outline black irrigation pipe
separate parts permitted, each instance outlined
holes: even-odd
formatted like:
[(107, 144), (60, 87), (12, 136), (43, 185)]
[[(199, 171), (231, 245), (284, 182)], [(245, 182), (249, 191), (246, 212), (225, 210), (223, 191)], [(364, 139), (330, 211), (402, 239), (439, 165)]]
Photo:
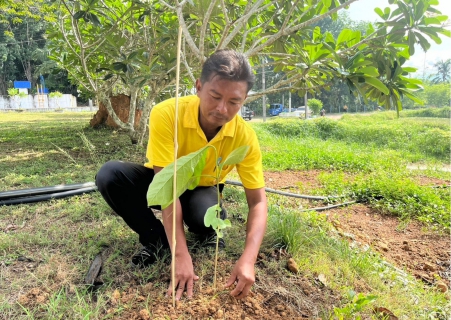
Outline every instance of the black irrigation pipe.
[[(83, 183), (66, 185), (58, 185), (54, 186), (37, 188), (16, 190), (3, 192), (0, 192), (0, 206), (5, 205), (11, 205), (32, 203), (54, 199), (58, 199), (71, 196), (88, 193), (98, 190), (94, 182)], [(339, 198), (336, 196), (332, 196), (328, 197), (304, 195), (285, 192), (269, 188), (265, 188), (265, 191), (286, 196), (312, 200), (327, 200), (331, 198)], [(322, 211), (355, 203), (357, 202), (355, 201), (323, 207), (301, 210), (303, 211)], [(242, 187), (243, 185), (239, 181), (226, 180), (225, 183), (228, 184)]]
[(88, 187), (82, 188), (61, 192), (52, 193), (48, 194), (44, 194), (28, 197), (19, 198), (0, 201), (0, 206), (5, 205), (9, 205), (24, 204), (37, 202), (49, 200), (54, 199), (58, 199), (71, 196), (83, 194), (92, 192), (97, 190), (97, 186)]
[[(339, 198), (336, 196), (331, 196), (327, 197), (321, 196), (316, 196), (304, 195), (292, 193), (285, 192), (269, 188), (265, 188), (265, 191), (272, 193), (288, 196), (298, 198), (313, 200), (327, 200), (331, 198)], [(242, 183), (238, 182), (239, 181), (226, 180), (225, 183), (228, 184), (238, 186), (243, 186)]]
[(311, 208), (307, 209), (301, 210), (301, 212), (314, 211), (323, 211), (328, 210), (334, 208), (345, 206), (352, 204), (358, 203), (358, 201), (351, 201), (349, 202), (342, 203), (340, 204), (332, 205), (324, 207)]
[(0, 192), (0, 200), (7, 200), (20, 197), (26, 197), (35, 195), (52, 193), (66, 191), (95, 186), (95, 182), (88, 182), (86, 183), (82, 183), (63, 185), (57, 185), (48, 187), (44, 187), (28, 189), (14, 190), (10, 191)]

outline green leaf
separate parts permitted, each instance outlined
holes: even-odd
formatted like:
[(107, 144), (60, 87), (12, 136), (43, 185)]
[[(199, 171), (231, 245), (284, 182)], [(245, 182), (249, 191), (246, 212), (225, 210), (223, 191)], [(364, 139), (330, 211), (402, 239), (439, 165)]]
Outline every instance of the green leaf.
[[(176, 171), (177, 179), (177, 183), (176, 198), (177, 198), (190, 187), (194, 184), (192, 180), (194, 174), (202, 170), (205, 165), (205, 160), (209, 146), (206, 146), (199, 150), (177, 159), (177, 167)], [(173, 186), (174, 164), (173, 162), (160, 171), (154, 178), (148, 189), (147, 198), (148, 206), (157, 205), (161, 205), (162, 208), (165, 208), (171, 204), (173, 200)]]
[(221, 209), (219, 205), (215, 205), (207, 209), (207, 211), (204, 217), (204, 225), (207, 227), (212, 227), (216, 230), (218, 226), (218, 216)]
[(128, 61), (130, 61), (135, 58), (138, 54), (138, 51), (136, 51), (131, 53), (130, 53), (128, 57), (127, 58)]
[(73, 16), (73, 18), (77, 20), (83, 17), (86, 13), (86, 11), (82, 11), (84, 10), (76, 12)]
[(342, 43), (348, 41), (353, 32), (352, 31), (352, 30), (347, 29), (343, 29), (340, 33), (337, 39), (337, 46)]
[(221, 230), (231, 226), (231, 223), (229, 219), (222, 220), (219, 216), (221, 210), (220, 206), (216, 204), (209, 208), (208, 208), (206, 213), (204, 217), (204, 225), (207, 227), (212, 227), (215, 231), (218, 237), (218, 238), (222, 238), (223, 234)]
[(387, 95), (389, 94), (389, 90), (388, 89), (379, 79), (371, 77), (365, 77), (365, 83), (366, 83), (374, 87), (380, 91)]
[(95, 26), (101, 26), (101, 23), (98, 17), (97, 16), (97, 15), (91, 13), (87, 13), (85, 17), (86, 18), (90, 20)]
[(374, 9), (374, 12), (380, 16), (381, 18), (385, 20), (384, 18), (384, 14), (382, 10), (383, 9), (381, 9), (377, 7)]
[(415, 32), (415, 36), (416, 36), (418, 40), (420, 45), (424, 51), (428, 51), (431, 46), (431, 45), (423, 35), (417, 32)]
[(366, 67), (359, 69), (358, 70), (359, 73), (363, 73), (370, 76), (375, 77), (379, 76), (379, 74), (376, 68), (371, 66), (367, 66), (369, 67)]
[(229, 155), (225, 160), (221, 166), (221, 168), (225, 165), (232, 165), (240, 163), (246, 156), (248, 152), (249, 148), (249, 146), (242, 146), (232, 151)]
[(188, 187), (189, 190), (192, 190), (197, 187), (198, 183), (199, 184), (202, 172), (206, 164), (206, 158), (207, 152), (204, 152), (204, 156), (200, 157), (197, 164), (194, 168), (193, 175), (193, 177), (192, 177)]
[(112, 69), (116, 71), (120, 71), (125, 72), (127, 71), (127, 67), (126, 64), (125, 64), (121, 62), (114, 62), (112, 65)]
[(409, 52), (410, 56), (413, 56), (415, 52), (415, 34), (411, 31), (409, 31), (408, 34), (409, 48)]

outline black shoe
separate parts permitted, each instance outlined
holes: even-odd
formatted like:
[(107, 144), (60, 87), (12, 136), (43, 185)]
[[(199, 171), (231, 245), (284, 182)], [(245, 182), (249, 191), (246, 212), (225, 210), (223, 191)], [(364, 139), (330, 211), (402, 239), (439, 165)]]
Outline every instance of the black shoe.
[[(196, 238), (197, 238), (197, 242), (199, 243), (200, 247), (207, 248), (216, 248), (216, 244), (217, 234), (215, 233), (212, 234), (198, 234)], [(224, 238), (219, 238), (218, 244), (218, 248), (223, 250), (226, 246)]]
[(163, 259), (168, 256), (170, 250), (162, 246), (149, 245), (147, 246), (143, 246), (138, 253), (137, 253), (132, 257), (131, 262), (136, 267), (142, 268), (150, 266), (160, 259)]

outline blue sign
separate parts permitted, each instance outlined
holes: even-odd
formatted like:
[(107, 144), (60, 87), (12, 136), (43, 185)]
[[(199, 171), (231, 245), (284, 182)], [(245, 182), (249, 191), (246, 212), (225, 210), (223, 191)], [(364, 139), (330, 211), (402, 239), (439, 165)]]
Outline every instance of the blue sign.
[(14, 88), (19, 89), (31, 89), (31, 82), (29, 81), (14, 81)]

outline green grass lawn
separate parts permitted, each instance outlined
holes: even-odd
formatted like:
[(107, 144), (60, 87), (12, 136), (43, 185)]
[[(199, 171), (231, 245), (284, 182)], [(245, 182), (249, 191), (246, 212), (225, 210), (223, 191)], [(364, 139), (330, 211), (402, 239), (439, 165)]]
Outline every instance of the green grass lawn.
[[(138, 239), (96, 193), (45, 202), (0, 207), (0, 318), (9, 319), (106, 319), (110, 298), (114, 290), (153, 282), (155, 290), (165, 291), (167, 284), (160, 279), (166, 267), (160, 264), (143, 271), (130, 270), (128, 259), (138, 249)], [(432, 188), (419, 185), (416, 178), (420, 173), (406, 168), (409, 163), (420, 163), (430, 168), (420, 174), (449, 181), (451, 173), (435, 169), (449, 164), (449, 119), (394, 118), (384, 114), (367, 117), (347, 116), (338, 121), (323, 119), (312, 121), (273, 121), (252, 124), (260, 139), (265, 170), (320, 170), (324, 187), (310, 190), (312, 194), (341, 196), (336, 201), (356, 199), (366, 203), (382, 213), (394, 215), (406, 220), (413, 219), (421, 221), (427, 228), (449, 233), (450, 194), (448, 188)], [(324, 217), (314, 212), (300, 212), (289, 205), (280, 206), (280, 197), (269, 195), (269, 225), (262, 252), (271, 252), (274, 248), (285, 247), (298, 263), (303, 274), (312, 281), (319, 271), (327, 276), (330, 288), (341, 295), (340, 305), (324, 306), (318, 316), (322, 318), (371, 319), (371, 306), (382, 306), (407, 319), (444, 319), (450, 316), (449, 304), (444, 295), (411, 277), (387, 266), (379, 255), (369, 250), (351, 249), (347, 242), (330, 234), (331, 227)], [(87, 127), (92, 113), (0, 113), (0, 191), (93, 181), (97, 171), (104, 162), (114, 159), (145, 163), (145, 148), (132, 145), (124, 132), (105, 128), (96, 130)], [(233, 225), (227, 233), (228, 246), (221, 259), (234, 261), (242, 248), (246, 206), (244, 193), (240, 187), (227, 187), (224, 197)], [(107, 258), (101, 275), (105, 284), (94, 296), (85, 290), (83, 278), (93, 257), (106, 247)], [(257, 272), (261, 283), (270, 278), (276, 278), (286, 286), (287, 294), (296, 295), (282, 261), (275, 261)], [(38, 288), (47, 295), (42, 304), (23, 304), (19, 297), (33, 288)], [(212, 266), (205, 257), (196, 257), (196, 265), (205, 279), (211, 278)], [(349, 295), (358, 284), (363, 282), (372, 289), (362, 293), (358, 301)], [(19, 269), (17, 261), (23, 257), (31, 259), (30, 266)], [(114, 315), (120, 317), (127, 310), (119, 308)]]

